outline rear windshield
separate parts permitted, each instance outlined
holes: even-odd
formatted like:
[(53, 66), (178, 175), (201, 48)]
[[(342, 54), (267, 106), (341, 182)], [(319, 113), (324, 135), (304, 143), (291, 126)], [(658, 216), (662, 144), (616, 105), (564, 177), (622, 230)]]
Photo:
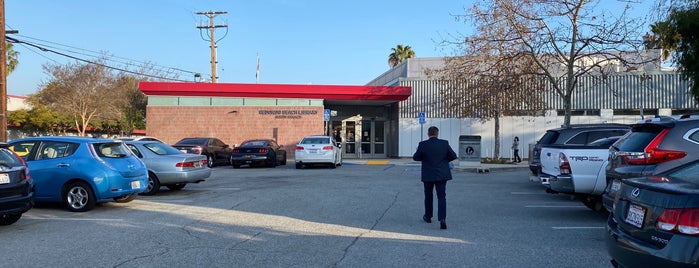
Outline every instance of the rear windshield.
[(122, 143), (111, 142), (109, 143), (96, 143), (92, 145), (98, 155), (98, 156), (108, 158), (121, 158), (126, 157), (131, 154), (128, 148)]
[(540, 144), (546, 145), (550, 144), (554, 144), (556, 140), (557, 140), (560, 133), (556, 131), (547, 131), (541, 138), (538, 142)]
[(13, 152), (8, 149), (0, 149), (0, 166), (7, 167), (15, 167), (20, 166), (22, 165), (18, 158), (17, 158)]
[(671, 173), (666, 176), (672, 179), (679, 179), (697, 184), (699, 184), (699, 161), (697, 161)]
[(618, 151), (629, 152), (643, 152), (647, 146), (660, 132), (663, 128), (642, 128), (637, 131), (633, 131), (627, 135), (623, 136), (615, 145), (615, 146)]
[(147, 143), (143, 144), (144, 147), (156, 154), (161, 155), (170, 155), (180, 154), (184, 153), (175, 148), (166, 144), (159, 142), (154, 142), (152, 143)]
[(605, 138), (599, 139), (588, 144), (590, 146), (591, 146), (609, 147), (621, 137), (617, 136), (615, 137)]
[(244, 142), (244, 143), (239, 146), (241, 147), (262, 147), (267, 146), (267, 141), (259, 140), (255, 140), (257, 141), (250, 141)]
[(306, 138), (302, 140), (301, 144), (330, 144), (330, 139), (327, 137), (316, 137), (314, 138)]
[(177, 144), (205, 144), (207, 143), (207, 139), (203, 138), (199, 139), (184, 139), (178, 142)]

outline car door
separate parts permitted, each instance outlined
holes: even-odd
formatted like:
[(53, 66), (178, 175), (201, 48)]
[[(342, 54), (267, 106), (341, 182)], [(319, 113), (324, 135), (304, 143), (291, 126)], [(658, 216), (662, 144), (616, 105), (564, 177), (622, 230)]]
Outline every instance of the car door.
[(30, 173), (35, 182), (35, 192), (37, 200), (61, 200), (61, 189), (64, 183), (76, 172), (73, 166), (73, 161), (69, 156), (78, 149), (79, 144), (66, 142), (52, 141), (43, 141), (37, 144), (37, 149), (32, 151), (32, 153), (26, 158)]
[(216, 138), (215, 138), (211, 140), (210, 145), (213, 151), (213, 152), (216, 156), (215, 158), (220, 160), (223, 159), (227, 160), (230, 157), (230, 153), (229, 146), (220, 140)]

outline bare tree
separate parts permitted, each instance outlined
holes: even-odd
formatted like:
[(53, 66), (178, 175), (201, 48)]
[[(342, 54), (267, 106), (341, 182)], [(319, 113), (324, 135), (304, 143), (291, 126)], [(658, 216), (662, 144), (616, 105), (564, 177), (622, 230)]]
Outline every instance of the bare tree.
[[(619, 0), (614, 3), (621, 6), (614, 15), (610, 9), (600, 7), (602, 0), (482, 0), (473, 5), (462, 18), (471, 21), (476, 26), (477, 34), (463, 39), (468, 46), (483, 47), (500, 47), (505, 60), (516, 59), (522, 63), (529, 62), (533, 68), (528, 68), (531, 74), (544, 78), (551, 89), (562, 99), (565, 113), (564, 125), (570, 125), (573, 94), (580, 76), (596, 74), (603, 78), (606, 73), (627, 69), (635, 69), (650, 61), (647, 56), (635, 54), (642, 46), (640, 20), (634, 20), (627, 15), (635, 1), (631, 0), (625, 1)], [(529, 88), (520, 88), (527, 92)]]
[(79, 135), (84, 136), (89, 126), (96, 120), (121, 120), (121, 113), (120, 109), (123, 105), (124, 99), (119, 90), (115, 90), (115, 82), (109, 68), (102, 64), (92, 64), (70, 63), (65, 65), (58, 65), (44, 64), (43, 69), (51, 76), (50, 80), (46, 85), (37, 95), (40, 101), (54, 110), (62, 112), (71, 118)]
[[(513, 36), (511, 29), (495, 21), (493, 23), (480, 25), (477, 29), (477, 33), (465, 39), (463, 43), (457, 44), (463, 56), (449, 57), (445, 58), (445, 67), (440, 70), (431, 70), (427, 73), (438, 77), (442, 84), (441, 96), (444, 107), (452, 111), (457, 111), (457, 117), (464, 118), (477, 118), (482, 121), (493, 120), (495, 141), (494, 158), (500, 158), (500, 118), (509, 115), (520, 115), (524, 113), (535, 113), (544, 109), (544, 104), (540, 98), (545, 88), (542, 80), (536, 73), (535, 65), (530, 58), (519, 52), (516, 47), (512, 47), (507, 36)], [(493, 34), (505, 38), (491, 42), (480, 42)], [(493, 18), (482, 17), (483, 21), (492, 21)]]

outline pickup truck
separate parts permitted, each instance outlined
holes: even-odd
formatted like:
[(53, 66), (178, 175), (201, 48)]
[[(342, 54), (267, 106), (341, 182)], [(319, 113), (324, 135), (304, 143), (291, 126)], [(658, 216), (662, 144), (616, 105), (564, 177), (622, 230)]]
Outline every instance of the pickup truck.
[(609, 147), (621, 137), (616, 136), (598, 140), (586, 145), (547, 145), (542, 147), (540, 156), (542, 169), (540, 176), (541, 183), (547, 187), (547, 192), (552, 193), (563, 193), (578, 196), (587, 207), (596, 211), (602, 211), (603, 207), (602, 196), (606, 187), (606, 178), (605, 167), (608, 163)]

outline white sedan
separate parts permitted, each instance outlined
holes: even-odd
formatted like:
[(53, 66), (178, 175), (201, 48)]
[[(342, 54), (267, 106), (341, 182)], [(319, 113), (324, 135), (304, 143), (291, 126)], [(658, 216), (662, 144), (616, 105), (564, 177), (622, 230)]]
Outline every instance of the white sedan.
[(332, 169), (342, 165), (342, 154), (339, 145), (333, 140), (331, 136), (307, 136), (302, 139), (300, 143), (296, 146), (295, 153), (295, 158), (296, 168), (299, 169), (309, 165), (320, 164), (329, 165)]

